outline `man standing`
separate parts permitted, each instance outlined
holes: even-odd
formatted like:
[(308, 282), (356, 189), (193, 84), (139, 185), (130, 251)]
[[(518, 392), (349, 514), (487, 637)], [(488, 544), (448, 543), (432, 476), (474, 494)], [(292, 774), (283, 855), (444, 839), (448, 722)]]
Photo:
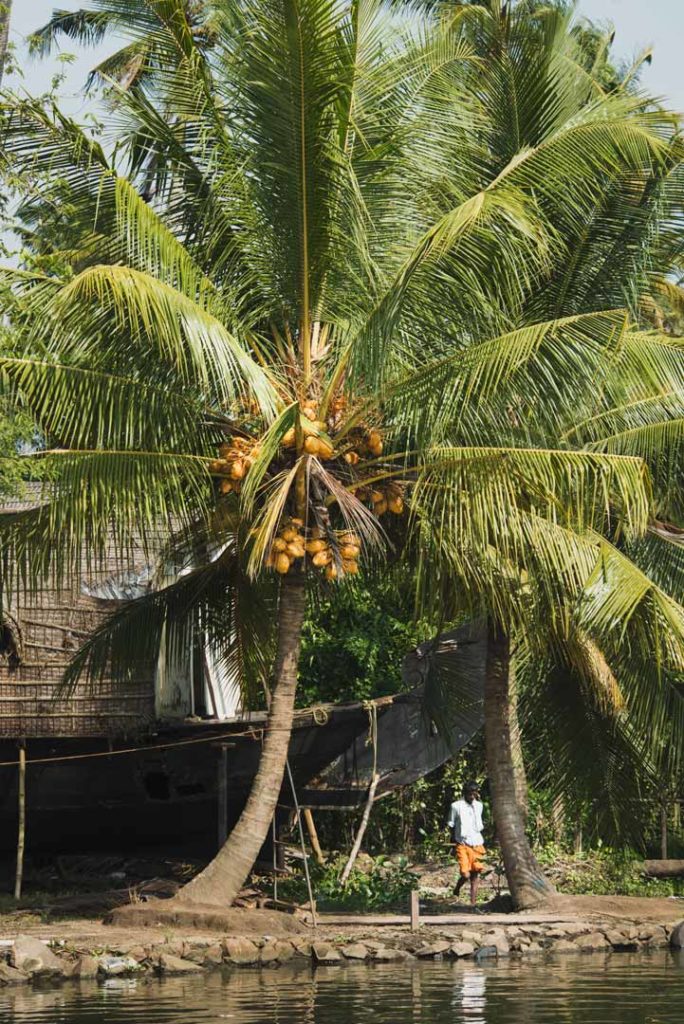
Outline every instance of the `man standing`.
[(460, 876), (453, 893), (458, 896), (466, 882), (470, 880), (470, 904), (476, 906), (480, 877), (484, 867), (482, 859), (485, 853), (482, 832), (482, 814), (483, 806), (479, 799), (480, 794), (478, 784), (471, 780), (464, 785), (461, 799), (452, 803), (448, 822), (456, 852), (460, 872)]

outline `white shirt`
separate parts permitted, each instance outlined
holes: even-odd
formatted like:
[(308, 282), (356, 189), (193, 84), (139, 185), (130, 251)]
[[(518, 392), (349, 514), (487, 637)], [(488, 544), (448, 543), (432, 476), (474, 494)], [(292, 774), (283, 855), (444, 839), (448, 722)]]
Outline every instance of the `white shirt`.
[(470, 803), (464, 799), (460, 799), (451, 804), (448, 826), (454, 830), (455, 843), (464, 843), (469, 846), (482, 846), (484, 842), (482, 834), (483, 823), (482, 818), (483, 805), (477, 799)]

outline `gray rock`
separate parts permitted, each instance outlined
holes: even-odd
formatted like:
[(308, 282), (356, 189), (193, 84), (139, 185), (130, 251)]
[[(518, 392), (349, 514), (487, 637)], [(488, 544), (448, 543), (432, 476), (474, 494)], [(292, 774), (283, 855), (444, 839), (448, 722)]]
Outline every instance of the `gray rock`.
[(627, 952), (636, 951), (639, 943), (629, 938), (628, 934), (617, 930), (611, 930), (604, 933), (612, 949), (616, 951)]
[(97, 958), (89, 955), (86, 955), (79, 958), (74, 965), (71, 973), (71, 977), (77, 980), (93, 979), (97, 976), (99, 964)]
[(420, 947), (415, 952), (416, 957), (423, 959), (433, 958), (437, 956), (442, 956), (450, 951), (451, 944), (448, 940), (438, 940), (434, 942)]
[(126, 956), (112, 956), (106, 955), (98, 958), (98, 974), (107, 978), (119, 977), (141, 972), (143, 968), (134, 958)]
[(295, 950), (291, 942), (284, 940), (279, 940), (275, 942), (275, 946), (277, 953), (277, 958), (280, 963), (291, 961), (295, 954)]
[(223, 948), (226, 959), (230, 962), (237, 965), (252, 965), (259, 962), (259, 950), (255, 943), (248, 939), (237, 937), (234, 938), (230, 937), (223, 940)]
[(168, 975), (185, 975), (203, 973), (203, 968), (199, 965), (192, 962), (175, 956), (171, 954), (162, 954), (159, 959), (158, 969), (161, 974)]
[(3, 961), (0, 961), (0, 986), (26, 984), (29, 980), (28, 976), (21, 971), (7, 964)]
[(201, 963), (209, 967), (222, 965), (223, 959), (223, 950), (220, 944), (216, 943), (202, 950), (193, 950), (187, 957), (196, 963)]
[(342, 948), (342, 952), (346, 959), (359, 961), (368, 959), (370, 955), (368, 948), (364, 945), (360, 943), (352, 943)]
[(312, 948), (312, 955), (315, 962), (319, 964), (338, 963), (343, 962), (343, 956), (332, 946), (325, 943), (315, 943)]
[(454, 956), (459, 958), (470, 957), (474, 955), (475, 951), (475, 947), (473, 943), (463, 941), (452, 943), (450, 949), (450, 953)]
[(575, 945), (581, 950), (589, 952), (606, 949), (608, 943), (603, 933), (597, 932), (593, 932), (588, 934), (582, 935), (575, 939)]
[(265, 965), (277, 963), (278, 959), (278, 951), (275, 942), (271, 941), (266, 943), (260, 950), (260, 962)]
[(38, 939), (30, 936), (20, 935), (15, 940), (10, 950), (9, 962), (11, 966), (29, 975), (60, 976), (64, 974), (63, 964), (47, 945)]
[(680, 949), (684, 948), (684, 920), (674, 927), (670, 935), (669, 944), (674, 949)]
[(292, 939), (292, 944), (295, 956), (311, 958), (312, 954), (313, 945), (310, 939), (302, 937), (296, 937)]
[(372, 958), (375, 962), (398, 962), (410, 959), (410, 955), (406, 950), (384, 947), (379, 947), (374, 951)]
[(545, 952), (545, 948), (537, 941), (532, 942), (521, 950), (525, 956), (530, 955), (534, 955), (541, 954)]
[(582, 951), (576, 944), (569, 940), (561, 938), (554, 941), (551, 947), (551, 952), (556, 953), (579, 953)]
[(478, 949), (475, 954), (475, 959), (478, 961), (485, 959), (497, 958), (498, 954), (498, 947), (495, 945), (489, 945), (487, 946), (483, 946)]

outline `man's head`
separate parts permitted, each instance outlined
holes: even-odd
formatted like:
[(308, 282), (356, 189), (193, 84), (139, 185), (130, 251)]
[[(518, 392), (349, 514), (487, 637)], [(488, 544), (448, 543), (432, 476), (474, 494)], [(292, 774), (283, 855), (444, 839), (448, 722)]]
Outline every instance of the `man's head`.
[(463, 798), (469, 803), (471, 803), (480, 796), (480, 789), (478, 783), (472, 780), (465, 783), (463, 787)]

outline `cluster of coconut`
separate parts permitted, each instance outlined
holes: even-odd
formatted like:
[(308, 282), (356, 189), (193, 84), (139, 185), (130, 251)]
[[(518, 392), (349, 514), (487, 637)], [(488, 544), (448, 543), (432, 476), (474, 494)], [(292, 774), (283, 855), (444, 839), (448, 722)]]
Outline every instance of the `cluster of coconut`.
[(252, 438), (232, 437), (230, 441), (222, 443), (219, 447), (219, 457), (209, 463), (209, 472), (223, 477), (218, 488), (223, 495), (232, 492), (239, 493), (242, 481), (258, 456), (260, 449), (259, 443)]
[[(318, 407), (315, 402), (310, 401), (302, 406), (302, 428), (304, 435), (304, 449), (308, 454), (313, 455), (325, 460), (332, 458), (334, 454), (333, 446), (319, 434), (326, 434), (330, 428), (327, 423), (318, 419)], [(283, 436), (281, 444), (286, 448), (294, 448), (296, 441), (296, 430), (292, 426)]]
[(383, 515), (388, 511), (400, 516), (404, 510), (403, 488), (398, 484), (393, 482), (388, 484), (382, 489), (373, 489), (370, 494), (370, 498), (372, 502), (374, 514), (378, 517)]
[(265, 561), (265, 565), (274, 569), (279, 573), (283, 575), (288, 572), (296, 560), (304, 558), (306, 553), (305, 545), (306, 541), (302, 529), (303, 523), (301, 519), (293, 518), (288, 525), (284, 526), (273, 540), (270, 551)]
[(343, 532), (336, 539), (337, 556), (329, 540), (323, 537), (319, 529), (312, 530), (311, 537), (307, 540), (302, 529), (303, 524), (300, 519), (292, 518), (286, 526), (282, 527), (273, 541), (264, 565), (283, 575), (288, 572), (297, 559), (307, 558), (311, 565), (324, 571), (327, 579), (332, 580), (341, 575), (355, 575), (359, 572), (358, 561), (361, 550), (360, 539), (353, 533)]
[(360, 460), (360, 452), (376, 457), (380, 456), (383, 451), (383, 441), (380, 432), (374, 428), (367, 428), (363, 427), (350, 433), (350, 438), (351, 448), (343, 454), (344, 460), (350, 465), (356, 465)]
[[(355, 575), (359, 572), (358, 561), (361, 550), (360, 540), (354, 533), (344, 532), (337, 537), (337, 546), (341, 563), (341, 570), (338, 564), (333, 548), (328, 540), (321, 536), (314, 536), (306, 542), (306, 551), (313, 565), (317, 568), (324, 569), (326, 578), (330, 580), (334, 579), (340, 575)], [(314, 530), (314, 535), (318, 532)]]

